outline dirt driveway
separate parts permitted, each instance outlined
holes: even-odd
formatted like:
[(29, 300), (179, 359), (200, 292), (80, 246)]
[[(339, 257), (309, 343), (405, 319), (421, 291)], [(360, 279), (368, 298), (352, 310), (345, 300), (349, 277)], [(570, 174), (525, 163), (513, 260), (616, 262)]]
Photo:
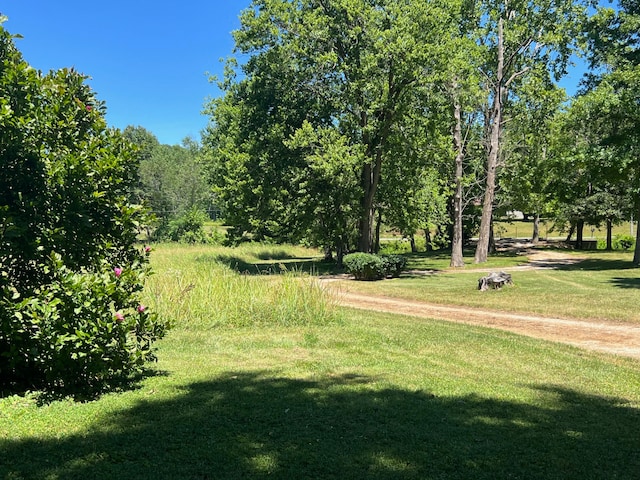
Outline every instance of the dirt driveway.
[[(375, 296), (331, 289), (336, 298), (341, 305), (359, 309), (408, 315), (423, 318), (436, 319), (501, 329), (520, 334), (547, 340), (569, 344), (582, 348), (640, 359), (640, 327), (619, 322), (601, 322), (577, 319), (565, 319), (506, 313), (502, 312), (475, 308), (433, 304), (395, 298)], [(580, 261), (580, 258), (566, 256), (556, 252), (545, 252), (529, 256), (530, 264), (516, 269), (551, 268)]]

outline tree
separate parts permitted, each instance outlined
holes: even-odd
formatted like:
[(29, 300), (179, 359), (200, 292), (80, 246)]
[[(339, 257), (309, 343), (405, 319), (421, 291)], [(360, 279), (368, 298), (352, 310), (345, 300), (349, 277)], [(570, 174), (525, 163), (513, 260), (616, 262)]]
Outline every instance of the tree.
[[(352, 152), (359, 152), (357, 204), (347, 207), (358, 215), (357, 249), (367, 252), (373, 251), (378, 191), (392, 147), (392, 137), (413, 103), (415, 92), (432, 81), (431, 73), (445, 61), (446, 43), (439, 35), (442, 26), (450, 20), (446, 5), (407, 2), (395, 0), (368, 2), (361, 0), (309, 0), (294, 2), (283, 0), (257, 0), (241, 15), (242, 28), (235, 33), (237, 51), (250, 57), (243, 69), (241, 80), (236, 81), (231, 77), (222, 85), (226, 90), (226, 97), (211, 104), (212, 124), (204, 141), (210, 152), (212, 180), (233, 224), (260, 235), (279, 231), (286, 218), (288, 227), (300, 232), (307, 228), (296, 223), (310, 217), (292, 209), (296, 200), (283, 202), (283, 192), (294, 199), (303, 194), (292, 181), (302, 171), (312, 174), (311, 164), (323, 154), (319, 151), (287, 149), (283, 139), (297, 137), (300, 145), (300, 130), (306, 120), (316, 130), (334, 130), (333, 138), (344, 138)], [(321, 149), (313, 133), (307, 144)]]
[(139, 187), (136, 191), (138, 199), (146, 203), (159, 221), (161, 227), (166, 227), (171, 220), (181, 216), (194, 209), (203, 211), (211, 206), (211, 195), (204, 172), (199, 161), (199, 145), (191, 139), (185, 139), (185, 146), (160, 144), (155, 135), (142, 127), (127, 126), (123, 132), (124, 136), (138, 147), (138, 157), (140, 161), (139, 172)]
[[(600, 132), (601, 145), (613, 150), (627, 191), (634, 196), (634, 207), (636, 214), (640, 213), (640, 187), (638, 173), (638, 152), (640, 148), (640, 40), (638, 33), (640, 26), (640, 3), (636, 0), (622, 0), (618, 3), (616, 11), (610, 8), (599, 8), (597, 13), (590, 19), (589, 50), (591, 65), (598, 70), (589, 79), (588, 87), (596, 99), (605, 99), (608, 110), (605, 123), (600, 122), (603, 128)], [(640, 265), (640, 229), (638, 229), (633, 261), (635, 265)]]
[(541, 214), (551, 214), (554, 204), (549, 186), (552, 181), (551, 174), (553, 157), (560, 152), (554, 151), (554, 141), (559, 129), (560, 107), (565, 100), (564, 90), (545, 82), (544, 77), (534, 76), (526, 79), (521, 86), (519, 96), (512, 106), (512, 120), (504, 135), (503, 150), (504, 166), (499, 177), (500, 197), (509, 210), (517, 210), (533, 215), (534, 220), (531, 241), (537, 244), (540, 234), (539, 227)]
[(137, 163), (131, 146), (118, 131), (107, 128), (104, 118), (104, 106), (85, 83), (86, 77), (70, 69), (63, 69), (43, 75), (28, 65), (15, 46), (12, 36), (2, 28), (0, 20), (0, 389), (5, 390), (42, 388), (70, 393), (97, 392), (141, 370), (146, 361), (155, 359), (151, 344), (163, 335), (166, 325), (140, 303), (140, 294), (148, 268), (148, 251), (136, 245), (138, 228), (147, 218), (143, 208), (128, 201), (136, 181)]
[(517, 84), (529, 76), (547, 76), (553, 73), (557, 77), (563, 73), (571, 53), (580, 37), (579, 30), (584, 12), (584, 5), (568, 0), (509, 0), (497, 2), (489, 1), (481, 3), (481, 10), (478, 16), (478, 41), (486, 48), (486, 61), (483, 71), (485, 78), (484, 84), (489, 94), (490, 104), (486, 114), (486, 178), (479, 238), (475, 256), (475, 263), (481, 263), (487, 260), (495, 196), (496, 180), (502, 152), (502, 136), (506, 115), (505, 106), (512, 95), (517, 95)]

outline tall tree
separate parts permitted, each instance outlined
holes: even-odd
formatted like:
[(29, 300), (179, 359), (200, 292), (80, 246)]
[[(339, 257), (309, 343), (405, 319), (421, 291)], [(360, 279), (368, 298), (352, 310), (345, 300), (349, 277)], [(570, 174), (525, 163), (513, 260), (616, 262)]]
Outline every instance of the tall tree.
[(185, 139), (185, 146), (160, 144), (155, 135), (142, 127), (127, 126), (122, 133), (126, 138), (138, 147), (139, 169), (139, 185), (136, 191), (138, 197), (146, 202), (161, 224), (166, 224), (170, 219), (181, 215), (193, 208), (203, 210), (207, 209), (211, 204), (211, 196), (204, 172), (198, 160), (199, 154), (199, 145), (193, 139)]
[(488, 0), (481, 3), (481, 10), (478, 19), (478, 40), (486, 49), (487, 58), (483, 71), (485, 78), (484, 83), (489, 94), (490, 103), (486, 115), (486, 178), (479, 238), (475, 256), (475, 263), (481, 263), (487, 260), (494, 203), (497, 173), (501, 160), (502, 138), (506, 112), (505, 107), (511, 96), (517, 95), (517, 85), (528, 76), (553, 74), (557, 77), (564, 73), (566, 65), (580, 35), (580, 29), (586, 8), (582, 3), (569, 0)]
[[(638, 34), (640, 27), (640, 3), (636, 0), (620, 0), (615, 10), (611, 8), (600, 8), (590, 21), (590, 59), (593, 67), (597, 69), (588, 85), (597, 99), (605, 98), (608, 112), (601, 135), (601, 144), (615, 150), (627, 189), (635, 198), (636, 217), (640, 216), (640, 188), (638, 172), (640, 168), (640, 73), (640, 38)], [(640, 265), (640, 229), (637, 230), (633, 264)]]
[[(321, 152), (306, 149), (288, 150), (282, 140), (296, 134), (306, 120), (315, 129), (334, 130), (336, 135), (347, 140), (350, 149), (361, 151), (361, 163), (358, 168), (358, 204), (354, 209), (359, 215), (357, 248), (362, 251), (373, 251), (378, 189), (390, 154), (394, 129), (407, 114), (417, 88), (432, 81), (431, 73), (445, 62), (446, 44), (440, 34), (450, 17), (445, 4), (391, 0), (366, 1), (362, 0), (257, 0), (242, 14), (240, 30), (235, 33), (237, 51), (250, 56), (240, 80), (226, 82), (226, 98), (213, 104), (211, 110), (213, 122), (205, 141), (217, 170), (213, 179), (223, 197), (233, 204), (229, 191), (234, 190), (250, 210), (255, 222), (268, 217), (278, 223), (288, 215), (280, 191), (296, 197), (289, 173), (314, 161)], [(248, 189), (230, 185), (227, 171), (234, 164)], [(272, 196), (267, 194), (264, 179), (275, 166), (277, 192)], [(254, 140), (243, 124), (247, 122), (257, 123), (258, 118), (265, 121), (255, 129), (263, 135)], [(254, 208), (266, 200), (277, 202), (265, 211)], [(251, 227), (245, 212), (237, 216), (236, 221)], [(257, 166), (263, 179), (259, 180), (253, 173)], [(233, 124), (233, 128), (223, 132), (221, 126)], [(274, 90), (285, 90), (274, 96)], [(220, 165), (223, 156), (227, 165)], [(278, 228), (272, 222), (270, 229)]]
[(546, 82), (544, 77), (534, 76), (524, 81), (512, 109), (512, 121), (506, 130), (503, 146), (504, 168), (499, 176), (500, 196), (509, 210), (517, 210), (533, 215), (533, 228), (531, 238), (532, 242), (538, 242), (540, 234), (540, 217), (544, 214), (550, 214), (554, 203), (548, 187), (552, 180), (550, 176), (550, 164), (557, 152), (553, 151), (554, 137), (558, 129), (560, 105), (566, 100), (564, 90)]

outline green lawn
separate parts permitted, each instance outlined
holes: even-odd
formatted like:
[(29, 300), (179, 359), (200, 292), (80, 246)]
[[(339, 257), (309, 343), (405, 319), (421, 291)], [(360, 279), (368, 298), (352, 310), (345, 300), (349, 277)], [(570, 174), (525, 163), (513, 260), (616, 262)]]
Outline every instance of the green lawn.
[[(64, 400), (38, 406), (37, 394), (0, 398), (0, 479), (238, 479), (243, 478), (314, 479), (599, 479), (604, 478), (637, 479), (640, 471), (640, 362), (589, 352), (498, 331), (434, 321), (340, 309), (319, 294), (314, 283), (296, 275), (241, 275), (211, 259), (227, 253), (218, 249), (161, 246), (152, 255), (156, 273), (149, 286), (147, 303), (174, 319), (175, 327), (160, 344), (158, 365), (135, 389), (83, 403)], [(238, 250), (231, 254), (249, 264), (263, 252)], [(313, 256), (313, 252), (283, 250), (287, 256)], [(530, 288), (517, 281), (516, 292)]]
[(594, 251), (570, 253), (585, 258), (582, 262), (556, 270), (511, 271), (515, 286), (496, 291), (483, 292), (477, 291), (477, 280), (486, 273), (471, 270), (479, 268), (498, 271), (502, 268), (525, 263), (526, 256), (500, 256), (492, 258), (487, 264), (474, 265), (472, 255), (466, 259), (467, 264), (461, 272), (449, 268), (446, 254), (420, 254), (410, 257), (409, 267), (437, 270), (437, 275), (404, 274), (402, 278), (380, 282), (343, 282), (344, 288), (367, 293), (442, 304), (460, 305), (550, 316), (592, 319), (606, 319), (639, 323), (638, 304), (640, 297), (640, 270), (631, 264), (632, 252), (617, 252)]

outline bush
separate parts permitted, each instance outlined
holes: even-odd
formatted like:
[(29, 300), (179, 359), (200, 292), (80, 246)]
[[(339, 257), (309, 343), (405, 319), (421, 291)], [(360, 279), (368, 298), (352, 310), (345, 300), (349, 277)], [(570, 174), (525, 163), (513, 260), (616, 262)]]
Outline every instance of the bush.
[(612, 243), (613, 248), (617, 250), (628, 250), (633, 247), (635, 243), (635, 239), (631, 236), (627, 235), (616, 235)]
[(205, 212), (195, 207), (193, 207), (182, 215), (161, 226), (155, 233), (155, 238), (159, 240), (167, 240), (175, 242), (191, 244), (221, 244), (224, 240), (224, 236), (216, 230), (209, 235), (204, 228), (204, 223), (210, 219)]
[(142, 273), (136, 264), (128, 268), (113, 267), (105, 261), (98, 271), (73, 272), (64, 265), (60, 255), (52, 254), (49, 265), (53, 275), (46, 284), (41, 284), (35, 295), (24, 297), (13, 287), (5, 287), (0, 301), (2, 314), (0, 321), (3, 337), (7, 334), (9, 341), (7, 355), (3, 355), (1, 364), (4, 378), (13, 378), (14, 384), (20, 384), (20, 377), (29, 379), (29, 385), (55, 392), (95, 394), (114, 386), (142, 368), (146, 362), (156, 359), (151, 344), (164, 335), (166, 325), (158, 321), (157, 315), (149, 312), (148, 308), (138, 302), (137, 294), (142, 288), (139, 276), (147, 272), (144, 268)]
[(128, 201), (137, 183), (138, 163), (133, 146), (116, 130), (108, 129), (104, 117), (105, 109), (85, 82), (87, 78), (70, 68), (43, 75), (24, 62), (10, 35), (0, 26), (0, 235), (0, 390), (47, 389), (72, 393), (95, 392), (140, 372), (145, 361), (154, 359), (151, 343), (163, 335), (166, 325), (140, 304), (139, 298), (148, 272), (148, 250), (135, 245), (138, 230), (148, 219), (145, 209)]
[(388, 277), (397, 278), (405, 267), (406, 267), (407, 261), (405, 257), (398, 255), (381, 255), (383, 269), (385, 276)]
[(368, 281), (375, 280), (379, 280), (388, 277), (398, 277), (406, 265), (406, 258), (399, 255), (386, 255), (380, 256), (372, 254), (362, 253), (355, 253), (344, 256), (343, 263), (347, 272), (353, 274), (356, 280), (364, 280)]
[(365, 253), (355, 253), (344, 256), (343, 263), (347, 272), (353, 274), (356, 280), (364, 280), (368, 281), (381, 279), (385, 277), (385, 272), (382, 259), (377, 255)]

